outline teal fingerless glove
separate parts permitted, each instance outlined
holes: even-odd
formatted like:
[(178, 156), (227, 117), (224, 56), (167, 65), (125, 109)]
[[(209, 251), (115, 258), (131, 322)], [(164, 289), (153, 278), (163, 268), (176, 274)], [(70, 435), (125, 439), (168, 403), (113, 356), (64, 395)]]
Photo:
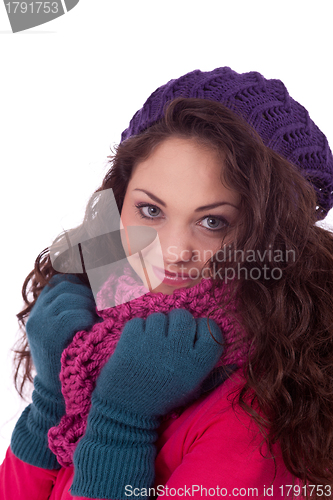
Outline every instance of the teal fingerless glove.
[(11, 449), (16, 456), (29, 464), (44, 468), (51, 469), (60, 467), (55, 456), (49, 448), (47, 434), (50, 428), (58, 424), (65, 411), (65, 404), (61, 391), (60, 374), (62, 353), (72, 340), (76, 332), (89, 328), (98, 321), (94, 299), (91, 290), (74, 275), (56, 275), (51, 279), (49, 284), (45, 286), (33, 307), (26, 325), (26, 331), (33, 362), (37, 373), (34, 379), (34, 390), (32, 396), (32, 403), (23, 412), (14, 429), (11, 440)]
[(137, 497), (125, 495), (125, 485), (130, 485), (134, 488), (150, 488), (154, 482), (155, 442), (161, 417), (173, 409), (188, 402), (195, 397), (201, 384), (216, 364), (223, 352), (223, 340), (221, 331), (214, 321), (209, 321), (212, 337), (207, 326), (207, 318), (195, 319), (187, 310), (177, 309), (166, 315), (159, 313), (154, 313), (145, 320), (137, 318), (129, 321), (123, 331), (114, 353), (102, 370), (92, 397), (92, 405), (89, 415), (86, 433), (79, 443), (74, 454), (74, 463), (75, 471), (71, 494), (92, 498), (124, 499)]

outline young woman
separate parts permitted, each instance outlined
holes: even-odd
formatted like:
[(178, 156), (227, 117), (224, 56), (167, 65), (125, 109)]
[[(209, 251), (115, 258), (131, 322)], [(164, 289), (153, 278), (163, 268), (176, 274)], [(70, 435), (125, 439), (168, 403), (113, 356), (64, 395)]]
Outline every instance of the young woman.
[[(266, 80), (258, 73), (237, 74), (227, 67), (208, 72), (194, 71), (157, 89), (132, 119), (111, 162), (111, 168), (89, 204), (83, 224), (69, 234), (74, 253), (80, 256), (80, 265), (73, 264), (72, 251), (63, 252), (62, 266), (67, 265), (68, 274), (55, 271), (48, 251), (42, 252), (22, 288), (27, 307), (18, 316), (23, 324), (29, 314), (16, 368), (25, 367), (23, 383), (31, 379), (32, 363), (36, 369), (33, 398), (16, 425), (8, 452), (0, 472), (0, 491), (3, 499), (144, 498), (159, 496), (227, 496), (287, 498), (332, 498), (333, 478), (333, 235), (316, 224), (333, 205), (333, 158), (326, 139), (300, 104), (293, 100), (280, 80)], [(152, 246), (132, 252), (122, 233), (127, 265), (107, 267), (121, 260), (121, 252), (106, 261), (97, 254), (96, 239), (110, 214), (102, 194), (111, 189), (121, 215), (121, 226), (126, 237), (134, 226), (141, 231), (156, 230), (163, 264)], [(116, 232), (105, 236), (114, 250)], [(95, 266), (87, 265), (88, 256), (95, 258)], [(59, 236), (60, 246), (69, 236)]]

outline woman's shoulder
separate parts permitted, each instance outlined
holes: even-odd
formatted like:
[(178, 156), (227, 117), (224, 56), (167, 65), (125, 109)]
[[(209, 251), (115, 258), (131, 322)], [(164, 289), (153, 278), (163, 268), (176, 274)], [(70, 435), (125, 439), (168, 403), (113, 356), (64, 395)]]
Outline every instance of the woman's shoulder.
[(239, 370), (229, 376), (229, 378), (208, 394), (203, 395), (184, 410), (180, 415), (173, 414), (160, 426), (160, 440), (164, 441), (173, 435), (177, 435), (181, 432), (188, 434), (199, 435), (210, 427), (217, 426), (230, 425), (231, 421), (241, 421), (243, 426), (245, 422), (250, 425), (250, 419), (246, 412), (242, 410), (238, 404), (234, 402), (235, 397), (239, 391), (245, 384), (245, 379)]
[(244, 411), (237, 402), (237, 393), (243, 387), (245, 380), (241, 374), (237, 372), (208, 395), (202, 397), (190, 406), (177, 418), (170, 419), (160, 434), (157, 444), (156, 473), (156, 484), (168, 485), (201, 484), (208, 488), (217, 484), (226, 488), (236, 487), (253, 488), (262, 493), (264, 484), (269, 485), (273, 480), (278, 495), (280, 485), (289, 483), (293, 479), (284, 466), (279, 445), (274, 446), (273, 453), (269, 452), (259, 428), (249, 414)]
[(235, 420), (250, 423), (250, 419), (247, 413), (243, 410), (237, 402), (237, 395), (246, 382), (244, 377), (240, 370), (238, 370), (232, 374), (220, 385), (207, 395), (203, 395), (192, 405), (185, 411), (183, 417), (185, 422), (187, 419), (189, 424), (190, 420), (194, 426), (206, 427), (213, 424), (230, 422), (231, 420)]

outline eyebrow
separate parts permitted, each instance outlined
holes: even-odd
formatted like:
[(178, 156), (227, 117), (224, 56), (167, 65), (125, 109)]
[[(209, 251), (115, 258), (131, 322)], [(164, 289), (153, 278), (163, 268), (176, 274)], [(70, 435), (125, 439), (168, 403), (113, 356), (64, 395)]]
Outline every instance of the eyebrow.
[[(212, 204), (199, 207), (194, 210), (196, 212), (212, 209), (223, 205), (229, 205), (237, 209), (238, 209), (238, 207), (230, 202), (224, 202), (219, 202)], [(150, 197), (150, 198), (164, 207), (166, 207), (166, 204), (159, 198), (153, 194), (146, 190), (136, 188), (132, 191), (139, 191), (143, 192)]]

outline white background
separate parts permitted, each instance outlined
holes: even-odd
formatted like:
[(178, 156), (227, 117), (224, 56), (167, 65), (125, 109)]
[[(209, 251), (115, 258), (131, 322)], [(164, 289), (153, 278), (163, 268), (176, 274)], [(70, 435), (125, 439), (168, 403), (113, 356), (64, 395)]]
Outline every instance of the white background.
[[(16, 314), (22, 306), (20, 292), (24, 278), (32, 268), (36, 257), (60, 231), (60, 221), (67, 214), (83, 208), (89, 196), (99, 185), (106, 171), (105, 161), (112, 145), (118, 142), (131, 117), (152, 91), (169, 80), (194, 69), (211, 70), (219, 66), (229, 66), (238, 72), (259, 71), (267, 78), (279, 78), (285, 83), (291, 95), (308, 109), (312, 118), (324, 132), (333, 146), (332, 52), (332, 4), (330, 0), (281, 0), (277, 2), (238, 0), (199, 0), (138, 1), (80, 0), (79, 4), (67, 14), (49, 23), (21, 33), (12, 34), (4, 5), (0, 3), (0, 45), (1, 63), (0, 95), (1, 243), (0, 418), (0, 463), (10, 442), (11, 432), (24, 405), (13, 390), (10, 351), (17, 334)], [(333, 227), (333, 212), (326, 218)]]

